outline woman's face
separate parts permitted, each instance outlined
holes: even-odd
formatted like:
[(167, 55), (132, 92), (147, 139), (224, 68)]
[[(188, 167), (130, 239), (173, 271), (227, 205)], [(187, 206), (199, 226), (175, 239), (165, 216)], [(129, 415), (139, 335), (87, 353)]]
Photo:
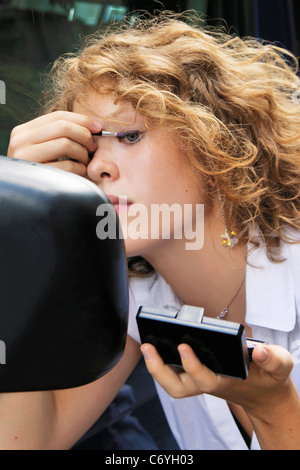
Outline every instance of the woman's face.
[[(115, 104), (110, 96), (104, 95), (95, 95), (91, 101), (92, 106), (84, 105), (79, 102), (75, 102), (73, 112), (88, 115), (103, 126), (103, 131), (110, 131), (127, 134), (124, 138), (94, 136), (97, 148), (87, 170), (88, 178), (104, 191), (116, 208), (124, 234), (127, 256), (145, 255), (165, 243), (170, 242), (174, 237), (174, 233), (183, 223), (182, 215), (186, 204), (193, 205), (200, 204), (201, 200), (195, 180), (195, 173), (187, 163), (172, 134), (165, 129), (147, 130), (142, 116), (138, 115), (130, 103), (126, 102)], [(159, 223), (157, 216), (159, 208), (164, 215)], [(175, 220), (171, 220), (173, 211), (176, 215)]]

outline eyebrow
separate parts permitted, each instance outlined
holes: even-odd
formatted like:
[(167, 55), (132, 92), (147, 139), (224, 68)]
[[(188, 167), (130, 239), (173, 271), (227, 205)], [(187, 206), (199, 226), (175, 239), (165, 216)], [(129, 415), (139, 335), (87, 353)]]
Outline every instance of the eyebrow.
[[(105, 116), (99, 116), (99, 119), (102, 119), (104, 123), (110, 122), (112, 118), (113, 119), (117, 118), (117, 122), (130, 125), (130, 126), (135, 124), (137, 120), (137, 112), (134, 108), (132, 109), (125, 109), (123, 108), (127, 105), (125, 104), (120, 104), (118, 108), (114, 111)], [(132, 122), (130, 118), (130, 123), (128, 124), (128, 114), (132, 115), (134, 112), (135, 118)], [(122, 114), (125, 115), (125, 119), (124, 116), (122, 119)]]

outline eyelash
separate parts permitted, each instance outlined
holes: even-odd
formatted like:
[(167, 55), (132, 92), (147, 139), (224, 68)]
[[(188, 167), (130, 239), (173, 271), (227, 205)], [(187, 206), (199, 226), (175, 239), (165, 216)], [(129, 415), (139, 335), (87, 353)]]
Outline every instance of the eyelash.
[(131, 141), (124, 142), (124, 144), (129, 145), (133, 145), (139, 142), (141, 139), (143, 135), (143, 132), (137, 131), (130, 131), (122, 133), (122, 135), (117, 138), (122, 142), (131, 135), (133, 135), (137, 134), (138, 136), (137, 140), (133, 141), (135, 142), (129, 142)]

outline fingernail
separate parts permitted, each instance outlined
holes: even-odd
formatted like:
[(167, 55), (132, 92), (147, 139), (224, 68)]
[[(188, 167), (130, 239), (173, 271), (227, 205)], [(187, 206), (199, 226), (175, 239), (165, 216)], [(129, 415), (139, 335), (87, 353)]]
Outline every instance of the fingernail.
[(92, 131), (98, 132), (99, 131), (102, 129), (102, 125), (96, 121), (94, 121), (92, 129)]
[(258, 349), (259, 354), (257, 358), (258, 361), (261, 362), (266, 362), (269, 357), (269, 351), (262, 346), (260, 346), (262, 345), (256, 346), (257, 351)]
[(143, 355), (146, 360), (152, 359), (151, 358), (151, 354), (148, 348), (144, 346), (140, 346), (142, 347), (140, 348)]
[(186, 349), (184, 347), (180, 346), (181, 347), (178, 347), (179, 352), (182, 359), (186, 359), (188, 358), (188, 354)]

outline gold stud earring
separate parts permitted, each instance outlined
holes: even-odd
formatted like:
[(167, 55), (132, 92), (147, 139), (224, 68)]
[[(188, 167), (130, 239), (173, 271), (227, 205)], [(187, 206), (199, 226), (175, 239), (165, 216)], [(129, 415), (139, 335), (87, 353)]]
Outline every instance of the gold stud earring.
[(225, 247), (233, 248), (239, 241), (239, 240), (235, 231), (229, 231), (227, 227), (225, 219), (225, 215), (223, 207), (223, 201), (219, 189), (218, 191), (218, 195), (220, 204), (220, 208), (222, 213), (225, 229), (225, 233), (220, 235), (221, 239), (221, 245)]
[(238, 242), (239, 241), (237, 237), (236, 232), (232, 231), (229, 234), (227, 229), (225, 226), (225, 233), (220, 236), (221, 238), (221, 245), (226, 247), (233, 248)]

